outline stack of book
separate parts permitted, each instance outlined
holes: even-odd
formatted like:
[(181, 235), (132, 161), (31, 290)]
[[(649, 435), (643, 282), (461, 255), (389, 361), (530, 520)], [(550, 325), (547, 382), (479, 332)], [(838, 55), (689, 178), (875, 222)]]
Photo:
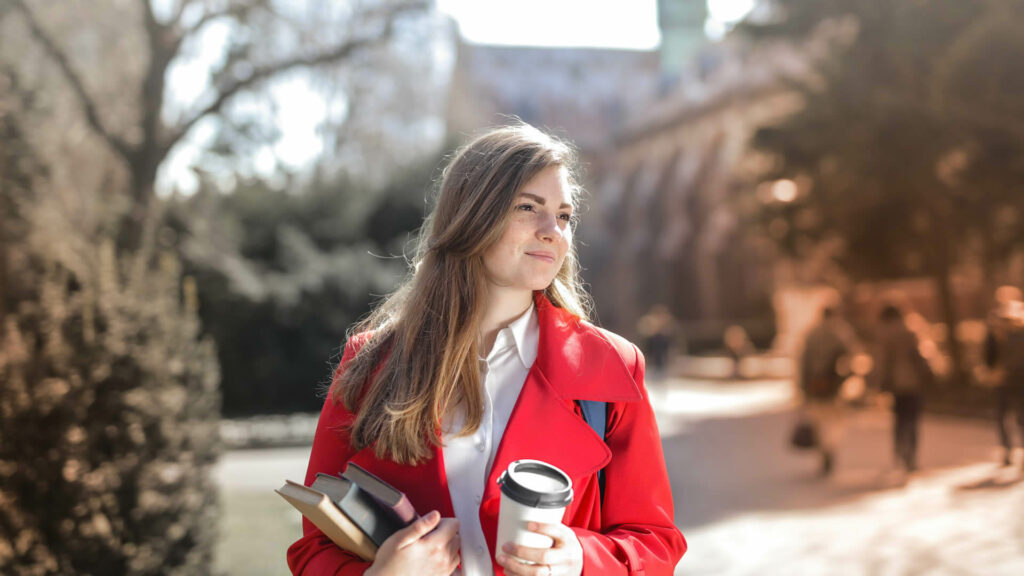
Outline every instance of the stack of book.
[(339, 477), (319, 472), (312, 485), (307, 487), (302, 484), (287, 480), (284, 486), (276, 491), (304, 515), (338, 546), (368, 561), (372, 561), (380, 545), (391, 535), (415, 521), (418, 516), (406, 495), (351, 461)]

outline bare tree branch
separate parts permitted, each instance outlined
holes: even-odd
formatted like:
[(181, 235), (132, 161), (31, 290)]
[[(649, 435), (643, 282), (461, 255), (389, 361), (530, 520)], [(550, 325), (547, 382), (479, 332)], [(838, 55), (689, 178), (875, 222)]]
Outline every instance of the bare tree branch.
[(363, 10), (360, 14), (363, 19), (384, 18), (390, 20), (404, 13), (409, 13), (417, 11), (426, 10), (431, 7), (431, 2), (424, 0), (410, 0), (396, 5), (386, 6), (377, 5), (371, 8)]
[(181, 21), (185, 11), (191, 4), (195, 3), (195, 0), (178, 0), (177, 6), (174, 12), (171, 23), (180, 27)]
[(176, 50), (177, 42), (167, 27), (159, 22), (153, 11), (150, 0), (140, 0), (143, 7), (145, 29), (150, 50), (149, 60), (140, 95), (140, 103), (142, 111), (143, 148), (156, 147), (160, 123), (159, 115), (163, 104), (163, 93), (166, 71), (170, 61), (173, 57), (169, 50)]
[(233, 18), (238, 19), (243, 18), (249, 13), (259, 8), (270, 9), (271, 7), (268, 0), (255, 0), (257, 1), (230, 5), (222, 10), (207, 12), (195, 23), (187, 28), (186, 33), (190, 35), (196, 33), (209, 23), (224, 18)]
[(153, 10), (150, 0), (139, 0), (143, 7), (143, 12), (145, 16), (145, 21), (147, 28), (155, 27), (159, 27), (161, 26)]
[(240, 92), (280, 73), (299, 68), (320, 66), (342, 61), (361, 49), (387, 41), (392, 35), (395, 17), (402, 13), (421, 8), (425, 4), (417, 2), (402, 5), (393, 9), (385, 18), (384, 29), (377, 35), (349, 40), (328, 51), (310, 56), (299, 56), (269, 65), (257, 68), (245, 78), (235, 81), (219, 91), (213, 101), (180, 124), (178, 128), (170, 132), (170, 136), (164, 144), (164, 150), (169, 151), (200, 119), (220, 111), (228, 101)]
[(81, 79), (64, 53), (42, 28), (34, 14), (23, 0), (13, 0), (16, 7), (23, 13), (33, 37), (40, 43), (45, 51), (56, 63), (60, 69), (65, 79), (70, 84), (75, 95), (83, 109), (90, 126), (120, 155), (129, 163), (134, 153), (133, 147), (124, 140), (110, 132), (103, 123), (94, 102), (87, 92)]

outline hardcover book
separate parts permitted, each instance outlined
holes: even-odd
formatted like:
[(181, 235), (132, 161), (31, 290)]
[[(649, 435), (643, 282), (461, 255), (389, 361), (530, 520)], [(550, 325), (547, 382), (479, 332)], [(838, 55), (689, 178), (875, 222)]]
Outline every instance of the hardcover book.
[(316, 526), (339, 547), (369, 561), (374, 559), (378, 546), (348, 517), (337, 507), (329, 496), (317, 489), (288, 480), (285, 485), (276, 491)]
[(418, 515), (406, 495), (355, 463), (349, 462), (342, 474), (342, 478), (349, 480), (357, 485), (393, 515), (399, 522), (401, 527), (407, 526), (417, 519)]
[(346, 478), (340, 478), (319, 472), (312, 485), (313, 488), (327, 495), (342, 513), (350, 519), (378, 548), (392, 534), (406, 526), (385, 507), (378, 503), (367, 491), (362, 490), (360, 486)]

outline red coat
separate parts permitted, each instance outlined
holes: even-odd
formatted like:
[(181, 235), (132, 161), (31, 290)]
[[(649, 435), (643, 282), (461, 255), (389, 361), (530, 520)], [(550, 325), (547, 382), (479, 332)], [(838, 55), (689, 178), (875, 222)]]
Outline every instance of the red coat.
[[(562, 521), (573, 528), (584, 550), (583, 575), (669, 576), (686, 549), (685, 539), (673, 523), (673, 504), (660, 439), (643, 380), (645, 360), (636, 347), (624, 339), (580, 320), (538, 294), (536, 301), (540, 329), (538, 355), (527, 376), (490, 470), (480, 510), (480, 520), (493, 562), (500, 496), (497, 478), (511, 461), (528, 458), (549, 462), (567, 473), (573, 481), (574, 497)], [(351, 459), (405, 493), (421, 515), (436, 509), (445, 517), (454, 517), (440, 448), (435, 449), (433, 457), (414, 467), (376, 458), (371, 446), (354, 452), (343, 429), (354, 417), (348, 410), (328, 399), (324, 405), (316, 432), (306, 478), (308, 486), (319, 471), (337, 475)], [(288, 563), (294, 575), (361, 575), (369, 564), (339, 549), (307, 520), (303, 520), (304, 536), (288, 549)], [(580, 416), (575, 400), (592, 400), (608, 402), (607, 436), (603, 442)], [(597, 470), (605, 468), (605, 504), (600, 506)], [(358, 337), (348, 343), (338, 370), (356, 353)], [(494, 562), (495, 574), (504, 575), (503, 569)]]

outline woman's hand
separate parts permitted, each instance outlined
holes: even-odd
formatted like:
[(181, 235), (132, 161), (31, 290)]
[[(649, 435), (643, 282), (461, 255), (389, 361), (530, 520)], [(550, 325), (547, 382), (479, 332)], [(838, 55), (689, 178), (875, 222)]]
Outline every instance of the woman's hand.
[(409, 526), (397, 532), (384, 541), (380, 547), (373, 563), (365, 572), (365, 576), (399, 576), (409, 574), (428, 576), (449, 576), (457, 567), (460, 561), (460, 543), (458, 519), (450, 518), (441, 519), (438, 511), (432, 511)]
[(516, 576), (580, 576), (583, 565), (583, 551), (578, 539), (571, 529), (561, 524), (540, 524), (532, 522), (527, 525), (527, 529), (550, 537), (555, 541), (551, 548), (544, 549), (525, 547), (510, 542), (506, 543), (496, 560), (505, 570), (506, 574)]

